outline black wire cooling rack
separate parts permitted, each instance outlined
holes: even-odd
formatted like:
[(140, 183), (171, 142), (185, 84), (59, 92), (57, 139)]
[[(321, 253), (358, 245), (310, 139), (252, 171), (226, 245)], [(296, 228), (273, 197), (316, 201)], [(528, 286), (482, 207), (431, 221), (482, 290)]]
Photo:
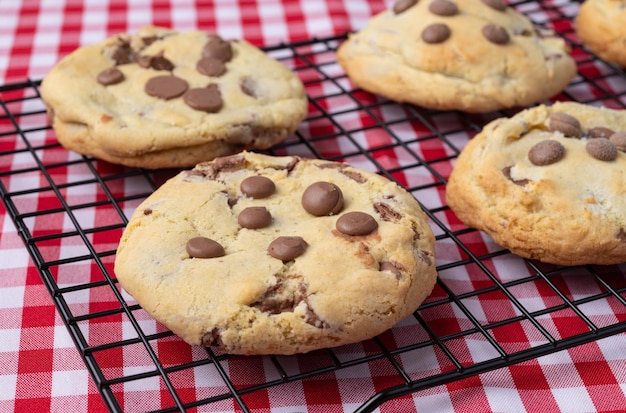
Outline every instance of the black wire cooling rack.
[[(354, 88), (336, 63), (335, 51), (345, 36), (267, 47), (267, 53), (291, 67), (305, 82), (310, 102), (310, 114), (299, 130), (285, 142), (268, 152), (345, 161), (384, 175), (406, 187), (422, 203), (437, 237), (439, 280), (432, 295), (411, 317), (380, 336), (360, 344), (354, 353), (340, 348), (287, 357), (237, 357), (207, 349), (193, 349), (192, 358), (181, 361), (166, 348), (177, 340), (170, 331), (146, 322), (148, 318), (119, 287), (112, 268), (118, 239), (134, 207), (176, 171), (148, 171), (121, 167), (68, 152), (59, 146), (49, 128), (37, 81), (0, 86), (0, 192), (4, 203), (107, 406), (113, 411), (122, 411), (121, 390), (154, 378), (160, 382), (161, 398), (169, 400), (154, 411), (180, 411), (229, 400), (240, 411), (254, 411), (248, 403), (253, 394), (312, 380), (362, 364), (373, 370), (386, 369), (381, 390), (358, 402), (357, 412), (370, 412), (391, 399), (507, 366), (626, 331), (626, 266), (596, 267), (558, 267), (520, 259), (492, 243), (485, 235), (460, 224), (445, 203), (445, 186), (452, 164), (465, 143), (490, 120), (515, 113), (515, 109), (482, 115), (433, 111), (389, 101)], [(626, 109), (626, 74), (619, 68), (598, 60), (577, 41), (572, 22), (579, 6), (570, 2), (517, 2), (513, 5), (540, 26), (555, 29), (569, 43), (580, 72), (565, 92), (553, 98)], [(220, 391), (190, 395), (181, 378), (209, 366)], [(143, 350), (144, 368), (111, 366), (108, 360), (130, 348)], [(245, 363), (249, 376), (264, 378), (243, 383), (233, 375), (232, 363)], [(417, 362), (427, 352), (438, 357), (437, 367), (420, 367)], [(593, 285), (595, 293), (575, 294), (576, 284)], [(613, 309), (610, 317), (595, 316), (594, 305)], [(63, 232), (52, 230), (44, 223), (62, 220)], [(270, 375), (253, 372), (261, 365), (275, 373)], [(526, 297), (527, 291), (541, 291), (540, 295)], [(469, 341), (480, 350), (467, 351)], [(516, 340), (518, 332), (526, 338)], [(509, 307), (509, 313), (497, 309)]]

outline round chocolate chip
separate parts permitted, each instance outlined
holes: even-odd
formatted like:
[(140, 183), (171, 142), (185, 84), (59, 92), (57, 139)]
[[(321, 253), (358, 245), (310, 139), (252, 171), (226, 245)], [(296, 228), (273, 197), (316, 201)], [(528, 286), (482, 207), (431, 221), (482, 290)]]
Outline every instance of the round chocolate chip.
[(281, 236), (272, 241), (268, 247), (267, 252), (273, 257), (281, 260), (285, 262), (292, 260), (303, 254), (308, 246), (307, 242), (302, 237), (296, 236)]
[(137, 64), (144, 68), (152, 68), (158, 70), (170, 71), (174, 69), (173, 63), (163, 56), (163, 50), (156, 55), (142, 55), (137, 58)]
[(262, 176), (253, 176), (245, 178), (241, 183), (240, 188), (241, 192), (246, 195), (252, 198), (257, 199), (267, 198), (275, 192), (275, 186), (274, 182), (270, 179), (266, 177)]
[(606, 127), (598, 126), (599, 127), (594, 127), (588, 130), (588, 133), (589, 137), (594, 138), (610, 138), (615, 132), (611, 129)]
[(114, 67), (109, 68), (105, 69), (98, 73), (97, 77), (97, 81), (101, 84), (105, 86), (113, 85), (122, 82), (125, 78), (124, 74), (118, 69)]
[(528, 154), (528, 157), (531, 163), (538, 166), (544, 166), (552, 164), (560, 160), (565, 155), (565, 147), (560, 142), (553, 140), (544, 140), (534, 145), (530, 150)]
[(218, 112), (223, 107), (223, 103), (219, 89), (217, 85), (211, 84), (204, 88), (196, 88), (190, 89), (184, 93), (183, 98), (184, 102), (193, 109), (199, 110), (210, 113)]
[(341, 189), (336, 185), (329, 182), (320, 181), (309, 186), (303, 193), (301, 202), (304, 209), (311, 214), (315, 216), (323, 216), (334, 215), (340, 212), (343, 207), (343, 195)]
[(223, 61), (220, 60), (213, 57), (205, 57), (198, 61), (196, 67), (197, 71), (202, 74), (207, 76), (218, 77), (222, 75), (226, 72), (226, 67)]
[(483, 27), (482, 32), (483, 36), (488, 40), (493, 43), (498, 45), (502, 45), (506, 44), (510, 41), (510, 37), (508, 33), (505, 28), (499, 25), (493, 24), (488, 24)]
[(442, 43), (450, 37), (451, 33), (450, 28), (446, 24), (442, 23), (435, 23), (426, 27), (422, 32), (421, 37), (424, 42), (431, 44)]
[(416, 4), (417, 4), (418, 0), (397, 0), (393, 7), (393, 11), (395, 14), (399, 14), (405, 11)]
[(449, 0), (433, 0), (429, 5), (429, 11), (435, 15), (444, 16), (452, 16), (458, 14), (458, 8), (456, 4)]
[(482, 0), (484, 4), (496, 10), (501, 11), (505, 11), (507, 8), (507, 4), (502, 0)]
[(553, 112), (549, 118), (549, 127), (551, 131), (556, 132), (560, 132), (567, 137), (574, 137), (579, 138), (583, 136), (582, 128), (580, 122), (574, 117), (566, 113), (562, 112)]
[(239, 213), (238, 218), (238, 222), (243, 228), (252, 229), (257, 229), (266, 227), (270, 225), (272, 220), (272, 217), (269, 211), (264, 207), (260, 206), (258, 207), (250, 207), (246, 208)]
[(597, 159), (604, 161), (611, 161), (617, 158), (618, 152), (617, 147), (609, 139), (603, 138), (598, 138), (587, 141), (585, 148), (589, 155)]
[(172, 75), (166, 75), (162, 76), (157, 76), (148, 80), (145, 85), (145, 91), (148, 95), (166, 100), (180, 96), (188, 89), (188, 83), (184, 80)]
[(609, 139), (617, 148), (619, 150), (623, 152), (626, 152), (626, 132), (622, 131), (615, 133), (611, 135)]
[(378, 228), (378, 223), (372, 216), (366, 213), (357, 211), (349, 212), (341, 216), (336, 223), (336, 229), (341, 233), (352, 236), (361, 236), (370, 234)]
[(196, 237), (189, 240), (186, 245), (186, 250), (190, 257), (195, 258), (211, 258), (220, 257), (225, 255), (225, 251), (223, 247), (217, 242), (211, 239), (204, 237)]
[(214, 34), (209, 34), (207, 42), (203, 48), (202, 53), (203, 58), (214, 58), (219, 60), (223, 62), (227, 62), (231, 60), (233, 55), (232, 50), (230, 43), (224, 40), (220, 37)]

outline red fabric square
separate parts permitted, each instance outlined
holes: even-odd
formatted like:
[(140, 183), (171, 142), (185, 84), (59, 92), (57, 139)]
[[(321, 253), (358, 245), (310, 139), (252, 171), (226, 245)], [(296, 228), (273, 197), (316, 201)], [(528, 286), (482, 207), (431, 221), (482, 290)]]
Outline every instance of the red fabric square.
[(516, 387), (520, 390), (538, 390), (549, 389), (550, 387), (545, 377), (545, 375), (541, 367), (537, 364), (524, 364), (520, 365), (515, 365), (508, 367)]
[(53, 349), (47, 348), (48, 349), (26, 350), (19, 351), (18, 374), (24, 374), (44, 372), (51, 372), (53, 363)]

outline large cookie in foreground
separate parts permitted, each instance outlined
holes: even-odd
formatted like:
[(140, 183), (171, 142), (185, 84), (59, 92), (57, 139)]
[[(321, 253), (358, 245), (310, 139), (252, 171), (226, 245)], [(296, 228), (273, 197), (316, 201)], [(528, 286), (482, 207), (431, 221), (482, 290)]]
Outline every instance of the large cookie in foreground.
[(405, 102), (428, 108), (442, 110), (458, 110), (477, 113), (533, 104), (554, 96), (565, 88), (576, 74), (576, 65), (562, 39), (550, 32), (537, 30), (528, 18), (509, 7), (502, 0), (398, 0), (392, 9), (384, 11), (372, 18), (363, 29), (351, 35), (338, 49), (338, 61), (352, 81), (361, 88), (399, 102)]
[(244, 40), (226, 41), (216, 35), (200, 31), (178, 32), (156, 27), (145, 27), (134, 34), (121, 34), (98, 43), (80, 48), (62, 59), (43, 80), (41, 94), (49, 110), (52, 125), (61, 144), (71, 150), (119, 164), (149, 168), (188, 167), (202, 161), (252, 148), (265, 149), (283, 140), (296, 129), (307, 113), (307, 100), (302, 83), (292, 71)]
[(600, 264), (618, 264), (626, 262), (626, 112), (595, 107), (572, 102), (565, 102), (547, 106), (542, 105), (521, 112), (511, 118), (497, 119), (486, 126), (483, 131), (471, 140), (458, 157), (447, 186), (447, 201), (460, 220), (470, 226), (484, 231), (493, 237), (496, 242), (523, 257), (561, 265)]
[(431, 292), (436, 278), (433, 234), (417, 201), (398, 185), (378, 175), (335, 162), (288, 157), (276, 157), (245, 152), (198, 165), (192, 170), (182, 172), (167, 182), (137, 208), (122, 236), (116, 258), (115, 271), (120, 284), (149, 313), (190, 344), (218, 347), (233, 354), (293, 354), (360, 341), (381, 333), (412, 313)]
[(626, 0), (586, 0), (581, 6), (575, 21), (575, 29), (582, 42), (592, 51), (606, 61), (615, 63), (626, 68)]

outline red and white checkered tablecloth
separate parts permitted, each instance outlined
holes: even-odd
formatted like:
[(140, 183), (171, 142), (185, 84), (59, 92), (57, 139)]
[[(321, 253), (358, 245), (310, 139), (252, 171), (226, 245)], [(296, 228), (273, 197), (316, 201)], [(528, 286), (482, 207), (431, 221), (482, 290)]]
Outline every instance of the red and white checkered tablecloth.
[[(393, 0), (218, 0), (213, 2), (197, 0), (22, 0), (0, 1), (0, 85), (42, 78), (58, 59), (76, 48), (120, 32), (133, 31), (149, 23), (181, 30), (196, 29), (216, 32), (226, 38), (244, 38), (260, 47), (340, 34), (363, 27), (370, 16), (392, 5)], [(38, 272), (4, 205), (0, 205), (0, 412), (101, 412), (107, 409)], [(400, 397), (384, 404), (377, 412), (626, 412), (626, 335), (613, 336), (472, 377)], [(369, 363), (252, 393), (245, 401), (254, 412), (350, 412), (378, 391), (395, 382)], [(118, 389), (125, 411), (146, 411), (169, 406), (163, 384), (148, 377), (138, 388), (134, 382)], [(181, 397), (187, 401), (210, 396), (212, 390), (224, 384), (207, 373), (171, 379), (179, 385)], [(174, 364), (194, 360), (196, 350), (173, 338), (159, 340), (158, 351), (164, 363)], [(244, 384), (276, 379), (268, 366), (259, 366), (253, 371), (266, 371), (267, 377), (248, 377), (251, 371), (243, 358), (229, 363), (230, 375)], [(3, 133), (0, 137), (0, 173), (22, 165), (18, 154), (5, 155), (15, 138)], [(42, 190), (19, 199), (22, 210), (54, 209), (54, 201)], [(0, 175), (1, 183), (10, 191), (38, 187), (32, 175)], [(121, 340), (127, 333), (123, 320), (112, 320), (111, 325), (89, 326), (91, 337), (119, 334)], [(82, 185), (64, 194), (70, 203), (91, 202), (99, 196), (91, 185)], [(494, 299), (490, 307), (483, 302), (466, 302), (487, 320), (511, 309)], [(549, 300), (550, 293), (537, 289), (519, 293), (520, 300), (529, 308), (538, 308)], [(31, 226), (50, 233), (66, 231), (69, 224), (61, 217), (49, 216)], [(607, 307), (585, 309), (592, 319), (624, 320), (626, 310)], [(106, 307), (106, 300), (99, 302), (97, 294), (84, 298), (78, 290), (71, 309), (80, 314), (82, 306), (90, 308)], [(142, 373), (142, 357), (132, 353), (117, 355), (124, 359), (123, 374)], [(566, 286), (573, 297), (593, 294), (594, 287), (575, 282)], [(198, 411), (239, 411), (231, 399), (208, 407), (199, 407)], [(438, 264), (459, 260), (453, 249), (438, 248)], [(69, 166), (57, 172), (56, 180), (80, 179), (80, 173)], [(78, 218), (93, 225), (107, 220), (107, 214), (91, 214), (87, 211)], [(418, 362), (438, 364), (437, 354), (423, 350)], [(555, 332), (573, 328), (564, 316), (562, 323), (553, 322)], [(138, 319), (147, 330), (160, 328), (148, 317)], [(481, 348), (466, 344), (471, 357), (481, 360)], [(74, 155), (56, 149), (47, 156), (71, 159)], [(466, 286), (450, 274), (441, 274), (462, 291)], [(57, 274), (60, 285), (65, 276), (68, 281), (74, 274)], [(473, 240), (489, 250), (489, 240)], [(494, 265), (520, 265), (502, 260)], [(380, 162), (402, 163), (400, 158)], [(132, 212), (133, 202), (123, 206)], [(54, 136), (48, 131), (42, 141)], [(535, 338), (530, 335), (524, 339), (530, 343)], [(254, 357), (249, 363), (263, 363)], [(107, 360), (100, 360), (101, 366), (107, 367)], [(121, 367), (111, 364), (112, 371)]]

